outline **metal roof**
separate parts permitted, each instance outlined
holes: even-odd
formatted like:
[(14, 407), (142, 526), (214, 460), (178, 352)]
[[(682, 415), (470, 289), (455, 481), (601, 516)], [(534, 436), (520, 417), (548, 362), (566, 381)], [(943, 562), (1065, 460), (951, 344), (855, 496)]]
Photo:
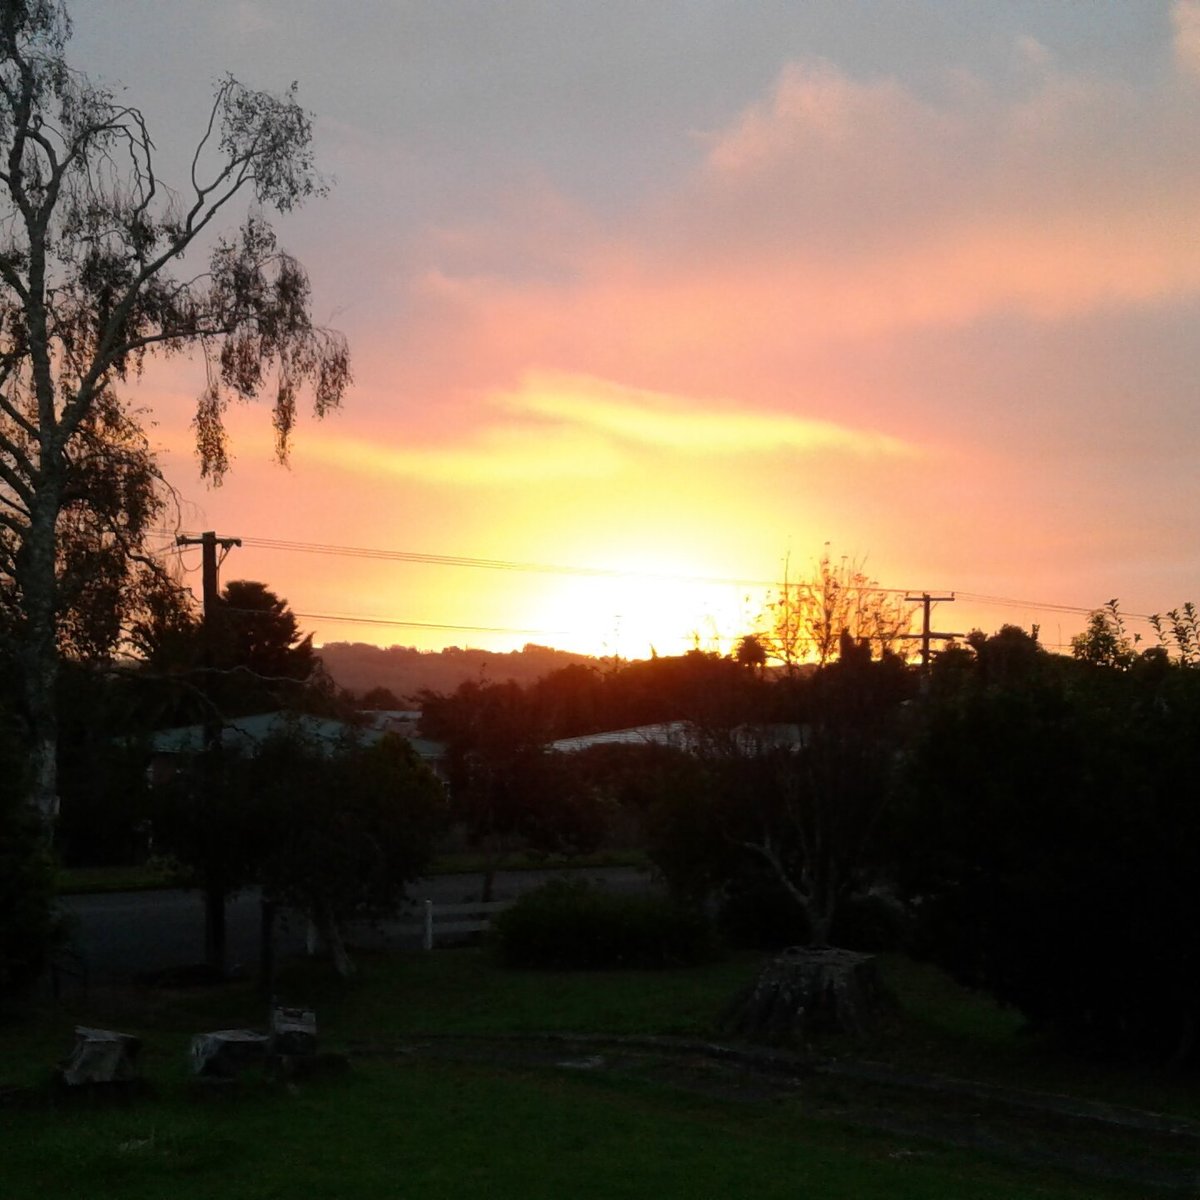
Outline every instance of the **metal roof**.
[(803, 743), (804, 735), (800, 726), (793, 724), (743, 725), (715, 734), (692, 722), (682, 720), (640, 726), (557, 740), (549, 744), (548, 749), (561, 752), (578, 752), (597, 745), (655, 745), (670, 746), (696, 754), (703, 747), (715, 748), (722, 745), (741, 754), (761, 753), (769, 750), (798, 749)]
[[(278, 711), (230, 719), (224, 722), (221, 731), (221, 745), (227, 748), (249, 750), (274, 736), (294, 732), (303, 738), (331, 747), (348, 738), (353, 738), (365, 744), (373, 744), (384, 736), (382, 731), (352, 726), (337, 720)], [(198, 754), (204, 747), (205, 727), (202, 723), (161, 730), (152, 735), (150, 743), (152, 752), (162, 754)]]
[(694, 737), (691, 724), (685, 720), (640, 726), (562, 739), (550, 743), (549, 749), (562, 752), (575, 752), (597, 745), (625, 744), (630, 745), (668, 745), (682, 748), (688, 746)]

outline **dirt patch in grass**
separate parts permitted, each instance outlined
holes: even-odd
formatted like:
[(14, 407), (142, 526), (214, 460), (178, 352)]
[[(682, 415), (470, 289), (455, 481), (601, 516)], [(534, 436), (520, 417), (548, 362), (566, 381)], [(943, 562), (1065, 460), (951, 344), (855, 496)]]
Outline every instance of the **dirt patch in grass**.
[(675, 1089), (722, 1101), (794, 1105), (799, 1115), (914, 1140), (919, 1155), (921, 1144), (968, 1149), (1023, 1166), (1065, 1171), (1096, 1179), (1170, 1192), (1194, 1192), (1200, 1184), (1200, 1123), (1062, 1096), (904, 1072), (880, 1064), (811, 1059), (787, 1053), (666, 1038), (620, 1038), (561, 1035), (453, 1036), (427, 1035), (390, 1047), (359, 1045), (351, 1053), (469, 1063), (495, 1069), (558, 1070)]

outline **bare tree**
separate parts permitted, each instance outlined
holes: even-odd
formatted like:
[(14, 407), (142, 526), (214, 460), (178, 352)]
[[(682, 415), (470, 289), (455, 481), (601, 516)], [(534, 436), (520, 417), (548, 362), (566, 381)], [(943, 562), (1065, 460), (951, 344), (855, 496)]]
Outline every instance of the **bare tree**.
[(767, 631), (760, 635), (772, 656), (790, 668), (802, 662), (828, 663), (836, 657), (843, 634), (848, 634), (855, 643), (867, 642), (874, 657), (898, 650), (902, 636), (909, 631), (915, 607), (869, 578), (862, 562), (843, 557), (835, 562), (827, 544), (809, 579), (792, 580), (788, 563), (780, 589), (768, 607)]
[[(63, 515), (71, 500), (72, 464), (121, 383), (141, 372), (147, 356), (201, 350), (208, 372), (194, 420), (201, 474), (219, 482), (228, 464), (223, 414), (231, 398), (252, 399), (271, 388), (277, 454), (286, 457), (300, 390), (308, 389), (318, 416), (339, 404), (349, 382), (349, 356), (342, 337), (311, 322), (308, 279), (300, 264), (280, 249), (264, 211), (285, 213), (326, 188), (312, 161), (310, 115), (296, 102), (295, 87), (281, 97), (249, 89), (230, 77), (220, 83), (183, 192), (166, 190), (155, 172), (154, 143), (144, 116), (70, 67), (64, 58), (70, 19), (57, 0), (7, 0), (0, 9), (0, 526), (8, 541), (7, 583), (18, 618), (19, 655), (32, 762), (31, 800), (48, 824), (56, 810), (56, 690), (62, 605), (59, 586)], [(213, 224), (239, 196), (254, 203), (236, 234), (216, 237)], [(207, 269), (189, 268), (190, 257), (208, 247)]]
[(649, 852), (675, 892), (697, 898), (719, 887), (764, 877), (790, 898), (812, 938), (827, 943), (840, 907), (876, 882), (887, 856), (884, 829), (892, 799), (892, 782), (917, 676), (894, 654), (873, 661), (867, 646), (844, 635), (835, 659), (806, 673), (769, 679), (738, 717), (694, 722), (668, 770), (643, 767), (644, 784), (650, 791)]

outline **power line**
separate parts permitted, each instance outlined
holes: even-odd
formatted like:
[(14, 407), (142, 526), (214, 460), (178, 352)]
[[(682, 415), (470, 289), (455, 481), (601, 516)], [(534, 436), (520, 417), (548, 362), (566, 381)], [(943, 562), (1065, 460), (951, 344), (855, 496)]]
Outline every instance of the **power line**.
[(778, 584), (770, 581), (689, 575), (661, 572), (646, 572), (466, 556), (433, 554), (421, 552), (289, 541), (279, 539), (246, 537), (242, 539), (244, 547), (252, 548), (422, 564), (515, 572), (565, 575), (595, 578), (621, 578), (675, 581), (689, 583), (726, 586), (774, 587)]
[[(646, 572), (607, 568), (440, 554), (412, 551), (291, 541), (281, 539), (245, 537), (242, 544), (254, 548), (434, 565), (528, 573), (568, 575), (597, 578), (623, 578), (674, 581), (712, 585), (775, 588), (786, 585), (789, 581), (691, 575), (663, 572)], [(955, 589), (955, 594), (962, 598), (1000, 605), (1089, 615), (1097, 606), (1072, 606), (1048, 602), (1036, 602), (981, 594)], [(876, 583), (859, 585), (857, 590), (883, 594), (905, 595), (914, 589), (882, 586)], [(1146, 614), (1125, 614), (1135, 619), (1149, 619)]]
[(559, 630), (506, 628), (410, 621), (388, 618), (379, 618), (355, 615), (322, 614), (294, 611), (296, 617), (308, 620), (326, 621), (420, 629), (462, 632), (525, 635), (566, 635), (569, 631)]
[[(1047, 602), (1028, 601), (1024, 600), (980, 594), (958, 590), (957, 597), (992, 606), (1022, 608), (1038, 611), (1062, 612), (1067, 614), (1089, 616), (1104, 607), (1100, 605), (1083, 607)], [(1151, 614), (1131, 613), (1122, 611), (1121, 616), (1125, 619), (1132, 620), (1151, 621)]]
[[(248, 548), (462, 568), (594, 578), (668, 581), (711, 586), (769, 588), (787, 587), (787, 581), (687, 575), (663, 572), (644, 572), (604, 568), (399, 550), (292, 541), (272, 538), (243, 537), (242, 544)], [(980, 605), (1088, 616), (1100, 606), (1083, 606), (999, 596), (954, 589), (957, 597)], [(434, 623), (406, 622), (346, 615), (316, 618), (405, 627), (459, 630), (466, 632), (553, 633), (558, 631), (492, 629), (488, 627), (439, 625)], [(905, 597), (912, 589), (865, 584), (858, 590)], [(1151, 614), (1123, 613), (1125, 619), (1148, 622)]]

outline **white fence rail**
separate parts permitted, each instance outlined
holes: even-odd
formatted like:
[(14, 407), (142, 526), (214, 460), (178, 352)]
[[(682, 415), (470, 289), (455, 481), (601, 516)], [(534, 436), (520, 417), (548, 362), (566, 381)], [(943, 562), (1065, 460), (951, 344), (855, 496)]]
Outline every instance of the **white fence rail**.
[(512, 906), (514, 900), (497, 900), (484, 902), (436, 903), (430, 899), (425, 899), (418, 914), (422, 924), (422, 943), (425, 950), (433, 950), (438, 935), (482, 932), (490, 927), (494, 915)]

